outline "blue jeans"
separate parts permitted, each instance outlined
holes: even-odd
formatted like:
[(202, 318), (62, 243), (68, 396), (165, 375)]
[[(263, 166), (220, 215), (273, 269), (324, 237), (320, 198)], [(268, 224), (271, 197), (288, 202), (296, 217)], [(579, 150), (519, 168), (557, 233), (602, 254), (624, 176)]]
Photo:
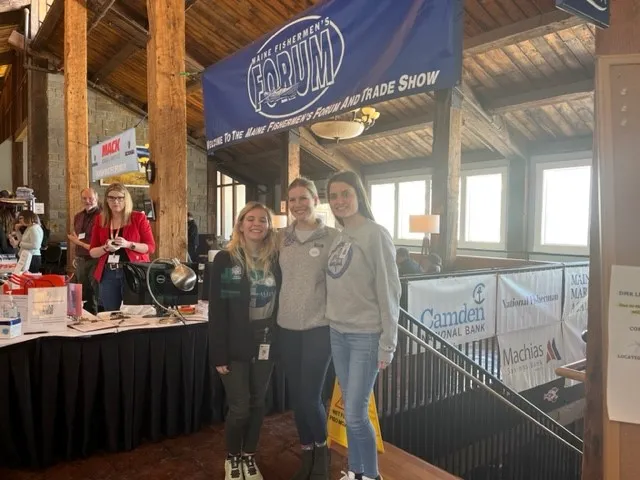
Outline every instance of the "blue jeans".
[(105, 311), (116, 311), (120, 309), (123, 300), (124, 278), (123, 268), (119, 268), (115, 270), (110, 269), (108, 265), (105, 265), (99, 288), (99, 295), (100, 301)]
[(374, 478), (378, 477), (378, 465), (376, 441), (374, 428), (369, 419), (368, 412), (369, 399), (378, 373), (377, 363), (380, 334), (358, 333), (352, 333), (342, 334), (331, 328), (330, 337), (333, 360), (336, 373), (342, 393), (347, 428), (348, 454), (349, 470), (355, 473), (363, 473), (366, 477)]

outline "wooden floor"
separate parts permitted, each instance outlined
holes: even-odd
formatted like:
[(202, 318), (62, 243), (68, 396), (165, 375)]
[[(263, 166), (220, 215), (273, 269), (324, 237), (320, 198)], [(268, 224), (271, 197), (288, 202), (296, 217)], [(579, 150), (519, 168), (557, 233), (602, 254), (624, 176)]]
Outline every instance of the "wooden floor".
[[(223, 468), (225, 453), (223, 426), (219, 425), (202, 430), (195, 434), (143, 445), (130, 452), (111, 454), (96, 454), (88, 458), (59, 464), (42, 471), (23, 471), (0, 469), (0, 480), (131, 480), (136, 479), (171, 480), (220, 480), (224, 478)], [(265, 420), (258, 457), (258, 464), (266, 480), (290, 480), (298, 465), (300, 455), (294, 423), (290, 414), (270, 416)], [(386, 445), (386, 453), (380, 456), (380, 467), (384, 480), (452, 480), (456, 478), (390, 445)], [(343, 450), (332, 455), (332, 480), (338, 480), (346, 465)]]

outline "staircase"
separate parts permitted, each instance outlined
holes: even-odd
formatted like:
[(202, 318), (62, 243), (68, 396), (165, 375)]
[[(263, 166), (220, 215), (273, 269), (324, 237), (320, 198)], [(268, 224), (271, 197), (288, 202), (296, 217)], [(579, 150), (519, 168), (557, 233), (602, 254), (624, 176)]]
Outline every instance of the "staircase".
[(582, 440), (502, 382), (488, 371), (402, 310), (396, 359), (380, 376), (376, 388), (378, 410), (383, 438), (397, 447), (464, 480), (544, 480), (548, 479), (579, 480), (581, 475), (582, 453)]

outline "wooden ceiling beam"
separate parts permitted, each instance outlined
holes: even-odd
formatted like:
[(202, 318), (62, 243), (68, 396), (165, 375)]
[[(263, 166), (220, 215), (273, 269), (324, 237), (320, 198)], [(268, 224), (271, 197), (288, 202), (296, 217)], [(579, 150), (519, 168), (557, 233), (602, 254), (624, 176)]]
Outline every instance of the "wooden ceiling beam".
[(398, 135), (423, 130), (433, 125), (434, 115), (432, 112), (421, 116), (381, 123), (377, 123), (363, 134), (357, 137), (337, 142), (323, 139), (317, 142), (324, 147), (329, 149), (371, 140), (376, 140), (391, 136)]
[(104, 81), (107, 77), (123, 63), (133, 55), (139, 51), (139, 47), (133, 43), (127, 43), (112, 57), (101, 67), (99, 71), (94, 74), (92, 78), (92, 82)]
[(0, 0), (0, 13), (10, 12), (22, 9), (27, 7), (31, 5), (31, 0)]
[(53, 0), (53, 1), (42, 23), (39, 28), (35, 37), (32, 41), (30, 47), (31, 49), (36, 50), (47, 44), (49, 39), (55, 30), (62, 16), (64, 9), (64, 0)]
[(485, 32), (479, 35), (464, 39), (463, 55), (467, 57), (476, 55), (515, 44), (586, 23), (582, 18), (555, 9), (536, 16)]
[(321, 145), (318, 142), (312, 133), (306, 128), (302, 127), (300, 130), (300, 142), (301, 148), (335, 170), (349, 170), (359, 172), (360, 170), (359, 165), (354, 165), (353, 163), (340, 153), (336, 151), (328, 151)]
[[(96, 8), (91, 10), (94, 12), (94, 17), (90, 23), (87, 28), (87, 35), (89, 35), (94, 28), (98, 25), (113, 6), (116, 0), (106, 0)], [(87, 7), (89, 9), (89, 3)]]
[(185, 0), (185, 13), (193, 7), (199, 0)]
[[(381, 163), (363, 165), (362, 169), (363, 175), (384, 175), (402, 172), (417, 171), (435, 167), (435, 159), (431, 156), (419, 157), (397, 160), (393, 160)], [(500, 160), (505, 158), (498, 153), (488, 150), (479, 150), (473, 151), (463, 152), (461, 160), (463, 164)]]
[(532, 156), (538, 156), (559, 154), (579, 152), (588, 152), (593, 150), (593, 135), (587, 135), (570, 138), (551, 141), (543, 141), (531, 142), (528, 147), (528, 150)]
[(24, 25), (24, 14), (22, 10), (13, 10), (11, 11), (6, 11), (2, 13), (0, 11), (0, 26), (15, 25)]
[(501, 114), (510, 112), (556, 104), (561, 102), (575, 100), (589, 97), (593, 95), (595, 86), (593, 78), (563, 84), (550, 86), (542, 89), (532, 90), (517, 94), (498, 97), (484, 102), (483, 104), (488, 111), (495, 114)]
[(519, 139), (508, 129), (507, 125), (499, 115), (492, 115), (486, 111), (485, 107), (479, 102), (471, 88), (464, 81), (460, 86), (455, 88), (460, 94), (462, 98), (462, 108), (465, 120), (465, 127), (473, 131), (490, 145), (496, 151), (506, 158), (518, 157), (526, 160), (528, 157), (524, 143)]

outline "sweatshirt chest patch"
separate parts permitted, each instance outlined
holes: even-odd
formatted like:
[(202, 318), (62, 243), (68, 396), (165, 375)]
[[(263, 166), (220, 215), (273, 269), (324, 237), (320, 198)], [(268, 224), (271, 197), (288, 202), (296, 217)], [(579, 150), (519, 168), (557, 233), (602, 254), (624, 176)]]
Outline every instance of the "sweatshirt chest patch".
[(336, 279), (341, 277), (347, 270), (351, 262), (353, 255), (353, 247), (351, 242), (340, 241), (330, 253), (327, 268), (327, 272), (330, 277)]

